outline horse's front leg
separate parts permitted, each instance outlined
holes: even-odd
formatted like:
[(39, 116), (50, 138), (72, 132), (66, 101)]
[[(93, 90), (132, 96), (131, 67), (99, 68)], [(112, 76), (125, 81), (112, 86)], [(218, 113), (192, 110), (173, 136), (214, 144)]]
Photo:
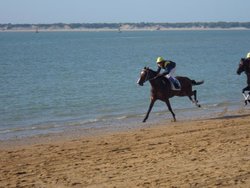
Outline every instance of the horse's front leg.
[(148, 120), (149, 113), (150, 113), (155, 102), (155, 99), (153, 98), (151, 98), (151, 101), (146, 115), (144, 119), (143, 118), (143, 122), (146, 122), (147, 118)]
[(169, 99), (165, 101), (169, 110), (171, 113), (173, 117), (173, 121), (175, 122), (176, 120), (175, 115), (172, 109)]

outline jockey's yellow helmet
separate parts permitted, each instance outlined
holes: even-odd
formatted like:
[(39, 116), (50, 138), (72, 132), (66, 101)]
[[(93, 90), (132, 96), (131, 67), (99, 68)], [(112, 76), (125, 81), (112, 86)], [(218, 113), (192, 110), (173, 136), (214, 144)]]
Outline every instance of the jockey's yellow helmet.
[(246, 58), (250, 58), (250, 52), (249, 52), (246, 57)]
[(165, 61), (162, 57), (158, 57), (156, 61), (157, 65), (158, 64), (161, 62)]

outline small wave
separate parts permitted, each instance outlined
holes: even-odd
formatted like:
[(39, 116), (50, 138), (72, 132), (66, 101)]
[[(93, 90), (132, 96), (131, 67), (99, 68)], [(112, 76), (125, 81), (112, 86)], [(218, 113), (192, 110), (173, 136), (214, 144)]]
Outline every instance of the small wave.
[(0, 130), (0, 134), (4, 134), (12, 132), (12, 131), (8, 129), (6, 130)]
[(136, 118), (142, 117), (145, 115), (143, 114), (129, 114), (131, 115), (127, 115), (116, 117), (115, 119), (119, 120), (123, 120), (127, 119)]
[(231, 105), (231, 103), (227, 101), (223, 101), (225, 102), (218, 103), (217, 106), (218, 107), (225, 107)]
[(59, 127), (59, 125), (55, 124), (40, 124), (38, 125), (34, 125), (27, 127), (22, 127), (14, 128), (10, 129), (0, 130), (0, 134), (12, 133), (17, 132), (31, 131), (40, 130), (50, 130), (48, 129)]
[(128, 118), (128, 116), (123, 116), (115, 118), (118, 120), (122, 120)]
[(202, 108), (205, 109), (217, 108), (226, 107), (234, 104), (232, 102), (224, 101), (223, 102), (215, 103), (206, 104), (202, 104)]
[(109, 119), (98, 118), (97, 119), (79, 120), (74, 120), (58, 122), (54, 122), (48, 123), (50, 122), (45, 123), (37, 124), (32, 125), (23, 127), (19, 127), (4, 129), (0, 130), (0, 135), (3, 134), (15, 134), (17, 135), (21, 133), (22, 134), (25, 132), (31, 132), (36, 133), (34, 132), (39, 132), (43, 131), (50, 132), (50, 130), (59, 129), (63, 130), (64, 128), (68, 128), (72, 127), (89, 125), (94, 124), (100, 122), (106, 121)]
[(89, 124), (95, 123), (101, 121), (100, 119), (90, 119), (88, 120), (76, 121), (65, 123), (65, 125), (70, 126), (79, 126)]

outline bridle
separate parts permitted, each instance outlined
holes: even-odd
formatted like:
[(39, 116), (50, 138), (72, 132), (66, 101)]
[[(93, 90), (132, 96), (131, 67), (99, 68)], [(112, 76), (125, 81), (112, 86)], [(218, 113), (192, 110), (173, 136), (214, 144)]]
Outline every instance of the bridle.
[[(141, 76), (137, 82), (138, 83), (142, 82), (145, 83), (146, 81), (150, 81), (155, 79), (155, 77), (150, 78), (150, 75), (153, 75), (149, 73), (151, 73), (149, 68), (144, 68), (141, 72)], [(142, 75), (145, 74), (143, 81), (142, 80)]]
[(145, 69), (142, 71), (146, 72), (146, 76), (144, 80), (144, 82), (153, 80), (155, 78), (149, 78), (150, 75), (149, 70), (150, 69)]

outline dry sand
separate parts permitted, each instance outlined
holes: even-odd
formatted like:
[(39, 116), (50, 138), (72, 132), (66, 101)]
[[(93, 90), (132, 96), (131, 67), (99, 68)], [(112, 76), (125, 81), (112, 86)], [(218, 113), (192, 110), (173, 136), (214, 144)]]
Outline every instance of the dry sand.
[(150, 127), (110, 133), (104, 133), (100, 135), (79, 137), (75, 139), (51, 139), (45, 142), (41, 139), (40, 143), (19, 144), (16, 148), (11, 142), (0, 142), (0, 187), (200, 187), (250, 187), (250, 115), (244, 114), (239, 115), (223, 116), (220, 118), (186, 121), (181, 121), (173, 123), (167, 121)]

